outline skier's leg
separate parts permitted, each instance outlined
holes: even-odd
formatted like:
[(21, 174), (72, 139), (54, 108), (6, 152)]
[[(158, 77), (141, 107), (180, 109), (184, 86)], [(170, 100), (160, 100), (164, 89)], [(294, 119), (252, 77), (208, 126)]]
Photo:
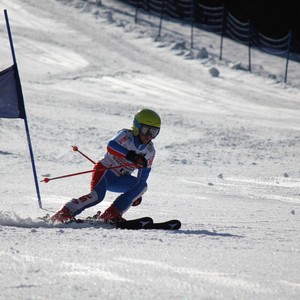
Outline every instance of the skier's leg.
[[(127, 191), (131, 188), (135, 186), (138, 182), (138, 178), (134, 176), (128, 175), (124, 176), (122, 176), (116, 181), (109, 186), (108, 187), (108, 191), (123, 193)], [(142, 196), (139, 197), (133, 200), (132, 205), (133, 206), (139, 206), (142, 201)]]
[[(106, 221), (117, 220), (123, 219), (122, 218), (123, 213), (132, 205), (132, 203), (139, 198), (145, 193), (147, 189), (147, 182), (142, 180), (138, 182), (136, 178), (130, 175), (126, 175), (119, 178), (114, 182), (114, 186), (115, 185), (119, 184), (119, 187), (123, 186), (125, 190), (127, 182), (127, 190), (116, 199), (113, 203), (99, 218)], [(110, 190), (112, 187), (110, 185)], [(135, 182), (135, 185), (132, 184)], [(135, 180), (132, 179), (135, 178)]]
[(142, 180), (140, 180), (136, 185), (132, 187), (122, 194), (116, 198), (116, 199), (113, 203), (115, 206), (119, 208), (122, 213), (122, 214), (126, 212), (133, 203), (144, 194), (147, 190), (147, 185), (146, 181)]
[(51, 217), (51, 219), (61, 221), (61, 222), (66, 221), (81, 213), (82, 211), (99, 203), (104, 199), (107, 189), (108, 183), (113, 182), (119, 178), (110, 170), (106, 170), (102, 175), (98, 182), (92, 191), (88, 194), (81, 197), (77, 199), (72, 199), (68, 202), (58, 211)]

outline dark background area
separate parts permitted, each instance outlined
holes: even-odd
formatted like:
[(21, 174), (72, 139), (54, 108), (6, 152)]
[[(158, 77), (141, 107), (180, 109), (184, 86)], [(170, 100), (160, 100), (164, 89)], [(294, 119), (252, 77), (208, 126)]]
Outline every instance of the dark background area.
[(240, 21), (245, 21), (249, 20), (258, 31), (269, 37), (280, 38), (286, 35), (291, 30), (296, 38), (300, 41), (300, 0), (227, 0), (198, 0), (199, 3), (209, 6), (219, 6), (224, 4), (227, 9)]

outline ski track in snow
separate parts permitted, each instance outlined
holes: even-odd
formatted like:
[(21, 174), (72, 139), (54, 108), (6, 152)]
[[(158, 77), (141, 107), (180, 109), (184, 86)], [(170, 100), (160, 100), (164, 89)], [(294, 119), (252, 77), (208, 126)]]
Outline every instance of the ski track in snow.
[[(135, 111), (147, 105), (160, 113), (163, 121), (161, 133), (155, 141), (157, 155), (149, 181), (149, 188), (140, 206), (131, 208), (124, 216), (129, 219), (149, 215), (157, 222), (169, 219), (181, 219), (183, 228), (175, 232), (118, 230), (58, 224), (49, 225), (37, 218), (54, 212), (70, 199), (89, 192), (90, 174), (41, 184), (43, 210), (37, 205), (23, 122), (19, 120), (0, 119), (0, 174), (1, 190), (0, 213), (0, 299), (164, 299), (284, 299), (295, 300), (300, 298), (299, 268), (300, 256), (300, 210), (300, 121), (299, 64), (291, 61), (290, 70), (291, 85), (283, 85), (280, 81), (285, 60), (253, 50), (253, 74), (233, 69), (233, 65), (244, 62), (244, 47), (226, 39), (223, 62), (218, 61), (219, 37), (199, 30), (195, 32), (196, 49), (188, 49), (189, 28), (165, 20), (161, 39), (157, 39), (158, 18), (140, 13), (138, 25), (133, 21), (134, 9), (115, 0), (103, 1), (99, 8), (88, 1), (67, 1), (0, 0), (0, 7), (8, 10), (25, 101), (39, 179), (92, 169), (93, 165), (72, 151), (71, 145), (75, 145), (93, 159), (100, 159), (105, 152), (106, 143), (119, 129), (130, 126)], [(1, 30), (0, 65), (3, 70), (11, 64), (11, 56), (3, 17), (0, 21)], [(109, 192), (104, 202), (83, 212), (83, 217), (102, 211), (117, 197)], [(210, 57), (196, 60), (193, 55), (205, 46)], [(208, 70), (214, 66), (221, 72), (218, 78), (211, 77)], [(276, 74), (276, 81), (267, 77)]]

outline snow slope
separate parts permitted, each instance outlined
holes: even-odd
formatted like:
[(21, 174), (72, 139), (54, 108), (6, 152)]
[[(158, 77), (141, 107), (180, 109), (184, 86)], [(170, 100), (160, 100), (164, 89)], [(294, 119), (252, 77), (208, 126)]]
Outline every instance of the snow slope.
[[(121, 128), (131, 126), (133, 115), (139, 108), (148, 107), (160, 112), (163, 123), (161, 133), (155, 141), (157, 156), (142, 205), (130, 209), (124, 217), (131, 218), (149, 215), (157, 221), (179, 217), (183, 224), (181, 230), (174, 232), (150, 231), (128, 231), (86, 228), (79, 229), (58, 225), (51, 228), (37, 220), (38, 216), (54, 212), (70, 198), (80, 196), (88, 192), (90, 175), (86, 175), (40, 184), (43, 208), (39, 209), (36, 198), (23, 121), (0, 119), (0, 177), (1, 187), (0, 216), (0, 299), (226, 299), (300, 299), (299, 269), (300, 265), (300, 209), (300, 94), (297, 84), (285, 85), (262, 74), (252, 74), (229, 67), (242, 59), (242, 47), (231, 42), (226, 64), (216, 60), (216, 37), (205, 32), (197, 32), (202, 44), (191, 52), (177, 38), (184, 39), (184, 28), (169, 22), (161, 39), (155, 39), (158, 21), (154, 17), (146, 16), (136, 25), (133, 21), (133, 9), (114, 1), (102, 1), (103, 5), (98, 7), (81, 0), (68, 1), (0, 0), (0, 9), (8, 9), (39, 178), (54, 176), (91, 169), (93, 165), (71, 149), (75, 145), (94, 160), (101, 158), (105, 151), (107, 141)], [(256, 53), (257, 69), (280, 74), (284, 60)], [(0, 65), (3, 69), (12, 64), (4, 19), (0, 20)], [(108, 192), (106, 200), (81, 214), (85, 216), (106, 208), (117, 195)], [(208, 48), (209, 58), (196, 59), (194, 55), (203, 47)], [(213, 67), (219, 69), (220, 77), (212, 77), (208, 71)], [(294, 78), (299, 78), (299, 64), (293, 63)]]

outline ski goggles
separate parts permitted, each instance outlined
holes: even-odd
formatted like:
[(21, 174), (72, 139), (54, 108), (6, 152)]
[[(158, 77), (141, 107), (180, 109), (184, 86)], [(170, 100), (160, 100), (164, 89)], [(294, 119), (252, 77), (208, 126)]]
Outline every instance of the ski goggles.
[(141, 134), (145, 135), (143, 136), (148, 136), (152, 138), (153, 139), (159, 134), (160, 130), (160, 128), (147, 125), (145, 125), (141, 124), (140, 130), (139, 130)]

